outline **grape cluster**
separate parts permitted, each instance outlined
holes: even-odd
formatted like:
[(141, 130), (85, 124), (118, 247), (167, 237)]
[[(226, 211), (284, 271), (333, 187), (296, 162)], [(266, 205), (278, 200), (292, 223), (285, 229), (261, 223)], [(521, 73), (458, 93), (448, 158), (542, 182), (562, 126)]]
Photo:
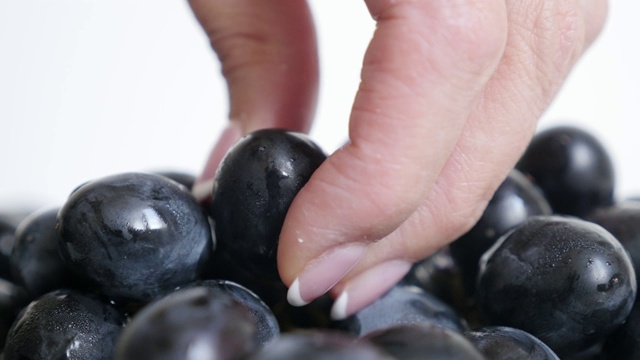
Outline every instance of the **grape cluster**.
[(448, 246), (414, 265), (405, 278), (372, 304), (344, 320), (334, 321), (329, 316), (332, 300), (326, 295), (301, 308), (290, 306), (275, 263), (280, 229), (292, 200), (327, 156), (307, 135), (278, 129), (259, 130), (242, 138), (229, 151), (219, 166), (210, 198), (199, 203), (190, 193), (195, 177), (180, 172), (130, 172), (98, 178), (79, 185), (59, 207), (39, 210), (17, 221), (0, 219), (0, 341), (3, 359), (497, 359), (640, 359), (640, 307), (636, 301), (637, 271), (640, 264), (640, 201), (634, 199), (617, 200), (614, 191), (614, 171), (610, 157), (598, 139), (581, 128), (562, 126), (539, 132), (496, 192), (476, 225)]

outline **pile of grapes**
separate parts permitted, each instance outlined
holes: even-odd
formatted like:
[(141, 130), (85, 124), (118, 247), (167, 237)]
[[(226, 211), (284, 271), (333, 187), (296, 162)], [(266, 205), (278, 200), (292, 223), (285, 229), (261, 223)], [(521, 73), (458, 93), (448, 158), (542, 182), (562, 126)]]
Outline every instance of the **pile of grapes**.
[(640, 359), (640, 306), (636, 305), (637, 271), (640, 261), (640, 200), (634, 199), (617, 200), (614, 193), (614, 170), (607, 151), (595, 137), (579, 127), (553, 127), (536, 134), (523, 156), (495, 193), (477, 224), (453, 243), (414, 265), (408, 275), (374, 303), (342, 321), (330, 319), (331, 298), (324, 296), (301, 308), (289, 306), (276, 267), (278, 235), (291, 201), (327, 155), (305, 135), (276, 129), (260, 130), (241, 138), (229, 151), (219, 167), (210, 199), (199, 203), (192, 195), (193, 175), (173, 172), (131, 172), (95, 179), (78, 186), (59, 208), (39, 210), (18, 221), (0, 220), (0, 345), (3, 359), (456, 359)]

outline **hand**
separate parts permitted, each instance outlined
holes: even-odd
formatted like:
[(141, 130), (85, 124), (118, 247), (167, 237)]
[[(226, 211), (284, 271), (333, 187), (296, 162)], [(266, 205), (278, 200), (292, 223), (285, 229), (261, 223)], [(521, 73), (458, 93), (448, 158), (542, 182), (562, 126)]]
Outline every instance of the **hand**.
[[(365, 2), (377, 26), (363, 62), (360, 87), (356, 95), (349, 124), (349, 143), (330, 156), (293, 201), (281, 232), (278, 257), (281, 278), (289, 287), (289, 302), (300, 306), (330, 291), (335, 300), (331, 316), (342, 319), (372, 302), (405, 275), (413, 262), (422, 259), (466, 232), (478, 219), (492, 195), (522, 153), (535, 130), (536, 124), (580, 56), (601, 31), (607, 11), (607, 0), (469, 0), (451, 1), (369, 0)], [(318, 78), (318, 60), (312, 20), (306, 2), (299, 0), (262, 1), (240, 0), (190, 0), (190, 4), (220, 58), (231, 98), (231, 124), (214, 150), (201, 180), (210, 179), (225, 150), (243, 134), (264, 127), (282, 127), (303, 132), (309, 129), (315, 109)]]

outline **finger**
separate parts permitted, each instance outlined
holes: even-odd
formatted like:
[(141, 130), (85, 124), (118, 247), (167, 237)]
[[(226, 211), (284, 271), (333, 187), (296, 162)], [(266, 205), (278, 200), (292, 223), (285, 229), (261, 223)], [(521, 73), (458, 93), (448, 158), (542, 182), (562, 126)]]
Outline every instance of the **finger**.
[(408, 271), (411, 263), (425, 257), (468, 230), (479, 216), (497, 188), (510, 171), (532, 136), (538, 119), (589, 42), (590, 25), (584, 21), (586, 14), (571, 1), (559, 2), (514, 1), (507, 3), (509, 11), (509, 38), (503, 59), (485, 88), (473, 110), (458, 142), (430, 193), (417, 211), (392, 234), (369, 247), (365, 256), (333, 290), (336, 301), (332, 313), (335, 318), (343, 318), (365, 306), (383, 293)]
[(364, 59), (361, 84), (356, 97), (350, 121), (350, 142), (327, 159), (293, 201), (281, 232), (278, 260), (281, 279), (290, 286), (290, 302), (300, 305), (316, 298), (333, 286), (361, 258), (369, 244), (387, 235), (413, 213), (432, 186), (459, 138), (467, 118), (484, 84), (494, 70), (504, 48), (506, 28), (504, 6), (498, 2), (441, 0), (424, 2), (406, 1), (368, 1), (370, 12), (377, 21), (377, 28)]
[(208, 158), (205, 168), (195, 185), (193, 193), (200, 199), (209, 195), (212, 179), (220, 161), (230, 146), (236, 142), (241, 135), (261, 128), (276, 127), (305, 132), (309, 130), (315, 110), (318, 87), (318, 59), (314, 29), (309, 8), (304, 0), (283, 0), (275, 7), (272, 2), (244, 0), (190, 0), (190, 6), (209, 38), (213, 48), (220, 59), (222, 72), (227, 82), (230, 101), (230, 125), (222, 134)]

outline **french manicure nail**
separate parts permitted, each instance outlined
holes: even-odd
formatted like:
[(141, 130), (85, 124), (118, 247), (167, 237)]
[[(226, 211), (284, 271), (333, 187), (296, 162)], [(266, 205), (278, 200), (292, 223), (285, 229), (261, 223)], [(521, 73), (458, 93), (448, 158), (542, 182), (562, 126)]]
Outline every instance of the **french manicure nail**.
[(381, 296), (386, 292), (407, 274), (411, 267), (411, 263), (403, 260), (395, 260), (382, 263), (366, 271), (352, 279), (346, 286), (334, 303), (331, 310), (331, 317), (335, 320), (342, 320), (370, 304)]
[(324, 294), (346, 275), (346, 274), (363, 256), (366, 250), (366, 245), (362, 244), (350, 244), (329, 251), (309, 263), (300, 274), (293, 282), (288, 291), (287, 295), (287, 299), (290, 304), (294, 306), (301, 306), (305, 305)]

